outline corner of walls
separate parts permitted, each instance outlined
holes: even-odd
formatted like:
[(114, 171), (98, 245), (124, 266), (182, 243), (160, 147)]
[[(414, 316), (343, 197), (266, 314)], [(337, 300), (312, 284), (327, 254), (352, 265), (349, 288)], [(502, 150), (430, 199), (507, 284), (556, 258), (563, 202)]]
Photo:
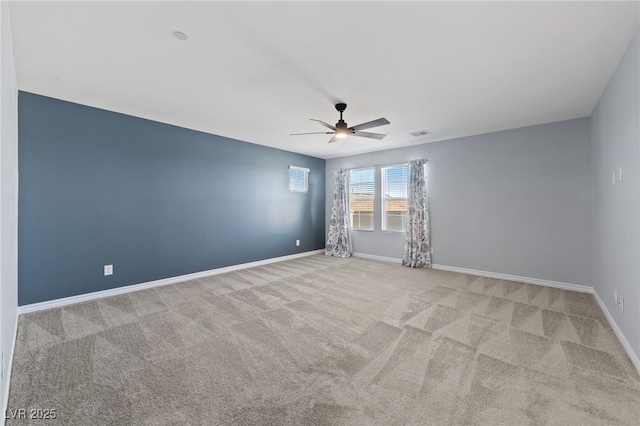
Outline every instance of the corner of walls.
[[(592, 249), (593, 286), (597, 295), (597, 299), (621, 342), (640, 373), (640, 247), (640, 26), (620, 61), (591, 116), (591, 157), (592, 223), (593, 234)], [(624, 313), (614, 299), (614, 292), (624, 299)]]
[(17, 236), (18, 204), (18, 147), (17, 88), (8, 1), (2, 0), (0, 4), (0, 90), (1, 94), (0, 113), (0, 354), (4, 354), (1, 367), (2, 371), (0, 386), (0, 400), (2, 404), (2, 413), (0, 424), (4, 424), (4, 415), (8, 402), (9, 385), (17, 325)]
[[(20, 306), (65, 298), (324, 248), (325, 160), (286, 151), (21, 91), (19, 95), (19, 159), (18, 302)], [(310, 169), (308, 193), (289, 191), (289, 168), (292, 164)], [(113, 274), (103, 275), (104, 265), (113, 265)]]
[[(527, 127), (327, 160), (326, 203), (326, 219), (330, 218), (333, 187), (331, 170), (400, 163), (419, 158), (429, 158), (428, 164), (433, 260), (437, 264), (479, 271), (486, 271), (552, 282), (570, 283), (591, 287), (590, 261), (592, 240), (590, 185), (590, 150), (588, 117)], [(374, 208), (375, 231), (353, 231), (352, 236), (353, 250), (357, 253), (389, 258), (401, 258), (404, 242), (404, 234), (381, 232), (379, 207), (377, 203)]]

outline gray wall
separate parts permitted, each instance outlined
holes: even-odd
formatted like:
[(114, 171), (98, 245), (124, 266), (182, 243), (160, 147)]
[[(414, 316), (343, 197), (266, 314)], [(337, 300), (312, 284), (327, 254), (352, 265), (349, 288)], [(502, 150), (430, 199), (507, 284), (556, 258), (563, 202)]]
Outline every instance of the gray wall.
[[(324, 160), (27, 93), (19, 93), (19, 305), (76, 295), (323, 248), (325, 229), (324, 205), (325, 165)], [(311, 168), (308, 194), (289, 192), (288, 165)], [(104, 264), (114, 264), (114, 276), (103, 277)], [(295, 239), (301, 239), (301, 246), (295, 247)]]
[[(593, 285), (637, 355), (640, 355), (640, 177), (639, 169), (640, 155), (640, 42), (638, 29), (591, 117), (592, 183), (594, 191), (593, 214)], [(616, 307), (612, 298), (615, 289), (624, 299), (625, 310), (623, 315)], [(612, 183), (612, 172), (618, 172), (621, 165), (624, 172), (622, 182)]]
[[(367, 154), (327, 160), (327, 219), (330, 218), (334, 170), (404, 162), (427, 157), (430, 198), (433, 259), (435, 264), (590, 286), (591, 282), (591, 227), (589, 118), (584, 118), (390, 150)], [(353, 231), (354, 252), (401, 259), (404, 235), (380, 232), (380, 211), (375, 216), (376, 232)]]
[(5, 353), (5, 365), (0, 368), (5, 368), (7, 374), (0, 380), (0, 405), (4, 416), (8, 394), (9, 364), (15, 335), (17, 318), (17, 288), (18, 280), (17, 257), (18, 221), (18, 124), (17, 109), (18, 95), (11, 35), (8, 2), (2, 1), (0, 5), (0, 86), (1, 101), (0, 106), (0, 353)]

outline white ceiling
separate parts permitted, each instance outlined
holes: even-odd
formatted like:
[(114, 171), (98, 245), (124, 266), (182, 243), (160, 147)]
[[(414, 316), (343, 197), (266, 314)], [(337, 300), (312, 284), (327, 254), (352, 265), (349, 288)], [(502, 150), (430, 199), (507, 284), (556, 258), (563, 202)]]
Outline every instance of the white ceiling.
[[(169, 2), (161, 1), (129, 2), (13, 2), (10, 8), (19, 89), (242, 140), (324, 158), (330, 158), (587, 116), (590, 115), (640, 22), (639, 2)], [(292, 136), (288, 134), (326, 130), (310, 117), (335, 124), (339, 116), (333, 105), (341, 100), (349, 105), (343, 116), (350, 126), (385, 116), (392, 124), (367, 130), (390, 134), (382, 141), (352, 137), (328, 145), (329, 135)], [(428, 129), (433, 135), (416, 138), (408, 133)], [(190, 37), (181, 42), (171, 34), (180, 30)]]

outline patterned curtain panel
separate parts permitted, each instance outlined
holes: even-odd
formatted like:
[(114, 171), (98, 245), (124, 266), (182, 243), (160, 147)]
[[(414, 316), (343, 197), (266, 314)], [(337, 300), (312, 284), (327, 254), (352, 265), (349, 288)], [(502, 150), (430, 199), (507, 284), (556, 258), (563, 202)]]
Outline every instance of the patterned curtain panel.
[(332, 211), (328, 236), (328, 240), (326, 244), (326, 255), (341, 257), (350, 257), (352, 253), (351, 247), (350, 230), (349, 226), (348, 177), (349, 173), (348, 170), (339, 170), (334, 172), (334, 193)]
[(427, 160), (416, 160), (409, 163), (409, 183), (408, 196), (406, 237), (402, 264), (409, 267), (431, 267), (431, 262), (428, 203), (426, 166)]

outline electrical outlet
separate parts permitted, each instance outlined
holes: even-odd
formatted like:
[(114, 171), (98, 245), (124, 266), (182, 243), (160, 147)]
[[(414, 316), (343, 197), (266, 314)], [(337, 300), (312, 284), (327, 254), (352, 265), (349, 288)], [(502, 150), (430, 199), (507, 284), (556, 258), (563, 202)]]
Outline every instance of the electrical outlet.
[(624, 298), (621, 297), (620, 296), (618, 305), (621, 312), (622, 313), (624, 313)]
[(623, 182), (623, 166), (620, 166), (619, 169), (619, 173), (618, 178), (619, 182)]
[(113, 275), (113, 265), (104, 265), (104, 276), (108, 276)]
[(614, 302), (617, 306), (618, 302), (617, 290), (614, 290)]
[(300, 246), (300, 240), (296, 240), (296, 246)]

